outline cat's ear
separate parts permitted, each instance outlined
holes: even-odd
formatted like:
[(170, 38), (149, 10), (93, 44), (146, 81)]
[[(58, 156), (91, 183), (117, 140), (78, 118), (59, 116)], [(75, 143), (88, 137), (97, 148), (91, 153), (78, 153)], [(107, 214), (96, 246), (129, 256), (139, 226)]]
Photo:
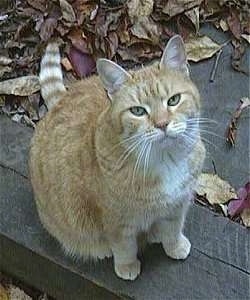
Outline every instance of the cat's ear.
[(180, 35), (175, 35), (169, 40), (167, 45), (163, 53), (160, 64), (160, 68), (166, 67), (172, 69), (178, 70), (182, 72), (187, 75), (189, 75), (189, 71), (188, 66), (187, 57), (183, 40)]
[(110, 95), (121, 87), (121, 85), (125, 82), (130, 78), (131, 78), (131, 75), (121, 67), (115, 63), (107, 59), (98, 59), (97, 62), (97, 71), (100, 78), (103, 84), (109, 95)]

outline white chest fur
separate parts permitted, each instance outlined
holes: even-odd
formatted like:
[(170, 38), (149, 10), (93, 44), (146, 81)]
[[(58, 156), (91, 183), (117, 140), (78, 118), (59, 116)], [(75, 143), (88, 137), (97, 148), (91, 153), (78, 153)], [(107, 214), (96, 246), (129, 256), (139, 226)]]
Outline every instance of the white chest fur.
[(167, 196), (166, 197), (170, 202), (174, 201), (179, 198), (184, 194), (186, 194), (190, 187), (188, 183), (190, 177), (190, 171), (188, 165), (187, 159), (177, 157), (173, 155), (166, 154), (159, 163), (154, 164), (153, 172), (157, 175), (162, 179), (160, 187), (160, 193)]

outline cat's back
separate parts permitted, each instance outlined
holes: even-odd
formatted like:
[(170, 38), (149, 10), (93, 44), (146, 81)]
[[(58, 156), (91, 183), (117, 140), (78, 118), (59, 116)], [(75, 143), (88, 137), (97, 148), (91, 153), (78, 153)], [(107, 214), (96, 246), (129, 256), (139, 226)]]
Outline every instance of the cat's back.
[[(33, 147), (36, 142), (38, 146), (43, 141), (47, 143), (49, 139), (51, 144), (55, 140), (57, 144), (66, 143), (65, 146), (71, 142), (78, 143), (77, 136), (84, 138), (93, 133), (92, 131), (95, 130), (96, 124), (98, 117), (108, 104), (104, 90), (101, 88), (99, 80), (96, 75), (85, 80), (82, 80), (73, 84), (58, 103), (53, 107), (39, 123), (36, 128), (32, 144)], [(68, 142), (64, 141), (68, 139)]]
[(49, 189), (50, 186), (58, 185), (62, 184), (62, 179), (65, 184), (70, 185), (80, 177), (89, 177), (87, 173), (93, 171), (93, 164), (95, 164), (94, 141), (97, 120), (102, 111), (107, 107), (107, 99), (104, 90), (101, 88), (98, 76), (93, 76), (88, 79), (80, 81), (72, 85), (62, 98), (46, 115), (39, 123), (32, 138), (30, 154), (30, 165), (31, 179), (34, 185), (38, 188), (42, 185)]

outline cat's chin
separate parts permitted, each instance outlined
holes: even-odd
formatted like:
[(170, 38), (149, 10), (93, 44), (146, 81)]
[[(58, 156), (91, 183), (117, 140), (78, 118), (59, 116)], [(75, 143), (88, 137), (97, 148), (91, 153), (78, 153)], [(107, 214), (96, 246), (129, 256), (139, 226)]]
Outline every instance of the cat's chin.
[(155, 146), (161, 151), (168, 150), (182, 153), (189, 153), (193, 148), (195, 143), (191, 144), (185, 140), (181, 134), (179, 135), (172, 136), (166, 135), (164, 136), (159, 138), (155, 143)]
[(161, 148), (165, 148), (173, 146), (177, 144), (178, 142), (178, 136), (171, 136), (165, 135), (161, 137), (156, 141), (158, 147), (159, 146)]

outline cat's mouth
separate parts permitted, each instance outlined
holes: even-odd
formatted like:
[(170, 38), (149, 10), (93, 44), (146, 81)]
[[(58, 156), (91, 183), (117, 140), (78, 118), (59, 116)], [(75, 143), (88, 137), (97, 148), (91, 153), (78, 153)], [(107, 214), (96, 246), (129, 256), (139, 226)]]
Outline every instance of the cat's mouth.
[(177, 139), (178, 138), (178, 134), (170, 134), (166, 132), (162, 132), (159, 136), (157, 140), (157, 143), (162, 146), (167, 146), (169, 143), (170, 142)]

